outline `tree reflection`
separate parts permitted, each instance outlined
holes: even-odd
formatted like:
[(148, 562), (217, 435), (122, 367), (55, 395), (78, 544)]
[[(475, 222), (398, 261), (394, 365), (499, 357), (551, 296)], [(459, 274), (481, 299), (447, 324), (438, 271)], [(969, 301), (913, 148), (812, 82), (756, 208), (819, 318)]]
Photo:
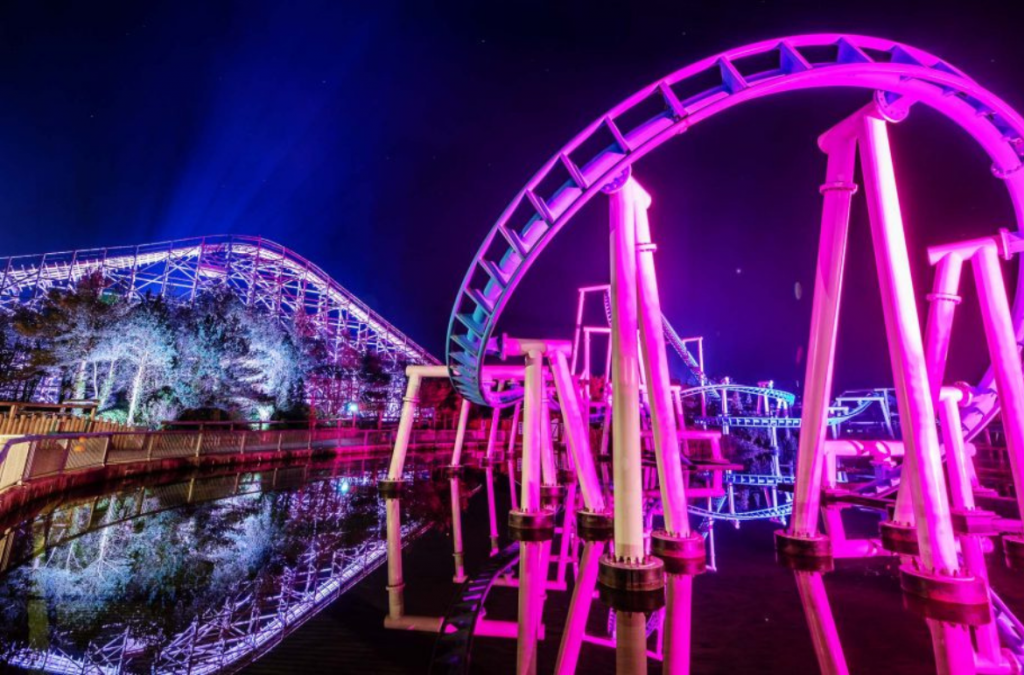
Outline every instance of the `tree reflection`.
[[(201, 626), (226, 609), (250, 605), (255, 613), (268, 602), (299, 601), (296, 592), (332, 582), (332, 575), (348, 575), (358, 552), (369, 562), (367, 545), (381, 545), (384, 512), (368, 473), (306, 477), (295, 489), (280, 490), (281, 475), (264, 473), (194, 480), (184, 484), (124, 492), (62, 505), (14, 528), (10, 559), (24, 561), (0, 579), (0, 656), (15, 663), (56, 653), (86, 665), (106, 666), (112, 649), (126, 671), (159, 670), (160, 659), (169, 659), (183, 635), (199, 638)], [(408, 523), (409, 533), (423, 529), (423, 516)], [(196, 494), (215, 493), (214, 500), (195, 504)], [(413, 503), (423, 503), (423, 492), (412, 496)]]

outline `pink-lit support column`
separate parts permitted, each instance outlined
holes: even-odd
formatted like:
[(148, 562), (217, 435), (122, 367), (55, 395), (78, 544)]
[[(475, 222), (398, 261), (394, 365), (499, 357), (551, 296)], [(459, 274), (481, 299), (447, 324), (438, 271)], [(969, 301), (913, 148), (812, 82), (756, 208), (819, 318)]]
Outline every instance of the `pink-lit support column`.
[(819, 138), (819, 145), (828, 155), (826, 182), (821, 186), (823, 208), (811, 321), (800, 434), (797, 459), (793, 513), (789, 533), (792, 537), (810, 539), (817, 538), (823, 470), (825, 461), (824, 450), (835, 353), (836, 336), (844, 269), (851, 200), (857, 188), (853, 181), (856, 143), (853, 137), (834, 138), (828, 133)]
[(577, 482), (573, 481), (565, 485), (564, 514), (560, 535), (555, 587), (559, 590), (566, 590), (566, 572), (570, 559), (570, 545), (573, 538), (572, 530), (576, 515)]
[(522, 402), (520, 401), (514, 405), (512, 418), (511, 422), (510, 433), (507, 449), (507, 454), (510, 459), (514, 454), (518, 432), (518, 428), (521, 414)]
[(605, 550), (606, 541), (587, 541), (584, 545), (579, 571), (573, 591), (564, 631), (558, 654), (555, 671), (556, 675), (571, 675), (576, 672), (580, 649), (586, 629), (587, 620), (589, 616), (598, 575), (598, 563)]
[(541, 471), (542, 437), (541, 426), (543, 418), (541, 408), (544, 398), (544, 379), (541, 351), (533, 350), (526, 353), (526, 363), (524, 389), (524, 420), (523, 429), (521, 506), (523, 511), (532, 513), (541, 510)]
[[(521, 509), (510, 514), (510, 534), (520, 540), (520, 562), (518, 616), (517, 671), (520, 675), (532, 675), (537, 669), (537, 642), (539, 634), (544, 588), (547, 576), (547, 553), (554, 521), (550, 512), (541, 512), (541, 465), (542, 443), (541, 426), (543, 417), (541, 409), (544, 398), (544, 381), (542, 351), (531, 348), (526, 354), (524, 393), (524, 433), (523, 440)], [(547, 529), (546, 541), (536, 540), (534, 533)]]
[(516, 491), (515, 476), (515, 456), (514, 454), (522, 406), (521, 400), (514, 405), (510, 429), (507, 453), (506, 457), (507, 463), (509, 487), (510, 491), (510, 502), (512, 510), (518, 510), (518, 495)]
[(491, 421), (485, 455), (488, 462), (493, 459), (497, 441), (498, 431), (500, 426), (501, 408), (495, 408), (492, 412)]
[(418, 402), (418, 395), (421, 383), (420, 369), (414, 366), (409, 366), (406, 371), (408, 380), (404, 398), (392, 456), (388, 474), (388, 481), (401, 481), (411, 432)]
[[(980, 308), (1001, 408), (1001, 414), (1012, 476), (1014, 480), (1019, 514), (1024, 520), (1024, 378), (1022, 374), (1022, 365), (995, 243), (981, 247), (971, 260), (977, 288), (981, 299)], [(1022, 541), (1020, 535), (1015, 540)]]
[(542, 401), (540, 410), (541, 420), (540, 424), (541, 444), (542, 451), (541, 456), (542, 480), (543, 485), (552, 486), (557, 485), (557, 469), (554, 454), (554, 446), (552, 437), (549, 392), (546, 382), (543, 387)]
[[(871, 231), (897, 399), (901, 415), (905, 447), (904, 471), (911, 484), (923, 577), (952, 578), (960, 573), (942, 469), (933, 403), (892, 161), (885, 121), (866, 113), (861, 117), (859, 140)], [(970, 633), (966, 626), (928, 619), (939, 673), (975, 673), (975, 667)], [(903, 568), (903, 575), (920, 573)]]
[(461, 457), (464, 444), (470, 406), (470, 401), (464, 398), (461, 403), (460, 411), (454, 447), (451, 462), (451, 467), (458, 467), (461, 463)]
[(602, 418), (601, 434), (599, 452), (599, 456), (608, 456), (610, 447), (612, 407), (606, 396), (604, 411)]
[(925, 335), (925, 358), (928, 365), (932, 397), (937, 402), (945, 376), (951, 332), (956, 305), (960, 303), (961, 299), (958, 292), (964, 259), (958, 253), (950, 253), (942, 257), (937, 266), (932, 291), (927, 297), (929, 304)]
[(634, 180), (626, 187), (633, 189), (638, 254), (637, 258), (640, 337), (652, 423), (659, 482), (666, 530), (651, 533), (651, 553), (663, 560), (667, 571), (687, 573), (671, 573), (666, 576), (667, 597), (665, 627), (665, 673), (673, 675), (688, 675), (690, 668), (690, 639), (693, 573), (704, 570), (705, 544), (702, 535), (691, 532), (688, 518), (686, 489), (680, 456), (679, 429), (673, 405), (672, 389), (669, 374), (659, 290), (654, 259), (655, 246), (652, 242), (647, 211), (651, 201), (649, 196)]
[(642, 675), (647, 673), (647, 654), (646, 617), (644, 612), (630, 612), (618, 610), (616, 614), (616, 674), (621, 675)]
[(615, 494), (614, 521), (614, 559), (622, 561), (640, 561), (644, 559), (643, 495), (640, 444), (639, 351), (637, 342), (638, 328), (638, 313), (635, 222), (632, 204), (635, 194), (631, 187), (631, 179), (627, 178), (625, 185), (611, 193), (611, 258), (612, 380), (613, 386), (612, 429), (613, 478)]
[(949, 479), (950, 495), (953, 512), (964, 522), (966, 531), (959, 535), (960, 546), (965, 572), (974, 577), (984, 586), (984, 592), (990, 620), (975, 627), (975, 633), (979, 662), (989, 667), (999, 667), (1004, 660), (1000, 650), (1000, 642), (995, 623), (991, 620), (992, 612), (988, 589), (988, 577), (983, 548), (984, 535), (971, 533), (976, 528), (969, 525), (980, 520), (989, 522), (993, 514), (976, 509), (969, 468), (970, 463), (963, 437), (959, 407), (970, 403), (970, 393), (966, 387), (941, 387), (938, 399), (940, 423)]
[(464, 554), (461, 517), (462, 513), (461, 502), (461, 482), (459, 476), (451, 476), (450, 482), (452, 517), (452, 532), (453, 548), (454, 570), (453, 582), (461, 584), (467, 580), (464, 563)]
[(690, 672), (691, 615), (693, 576), (688, 574), (666, 574), (666, 597), (664, 635), (664, 665), (663, 672), (667, 675), (685, 675)]
[(646, 674), (646, 642), (644, 613), (633, 606), (641, 595), (662, 597), (664, 582), (664, 565), (656, 558), (648, 558), (645, 553), (640, 421), (637, 273), (635, 203), (638, 193), (627, 172), (605, 190), (610, 193), (611, 322), (612, 438), (614, 501), (614, 551), (600, 560), (599, 582), (608, 592), (610, 603), (616, 613), (616, 652), (618, 673)]
[(560, 349), (549, 355), (554, 381), (562, 414), (568, 448), (574, 461), (585, 507), (589, 511), (599, 513), (605, 512), (605, 504), (593, 456), (590, 448), (589, 427), (580, 406), (580, 400), (575, 389), (565, 354)]
[(551, 542), (523, 542), (520, 547), (520, 570), (518, 604), (517, 675), (535, 675), (537, 671), (537, 645), (540, 629), (542, 603), (546, 576), (544, 549)]
[(633, 191), (633, 203), (637, 246), (638, 300), (640, 336), (653, 431), (655, 450), (666, 528), (668, 535), (687, 537), (690, 533), (687, 511), (686, 490), (681, 467), (678, 426), (673, 410), (671, 384), (669, 374), (661, 306), (654, 259), (655, 246), (652, 242), (647, 211), (651, 202), (650, 197), (634, 179), (625, 187)]
[(387, 542), (387, 561), (389, 608), (388, 618), (399, 619), (405, 615), (404, 596), (404, 586), (401, 533), (401, 511), (400, 500), (396, 498), (385, 499)]
[(794, 571), (801, 601), (810, 631), (816, 655), (822, 675), (846, 675), (848, 671), (844, 654), (825, 589), (822, 574), (817, 572)]
[(387, 547), (387, 568), (389, 607), (388, 615), (384, 618), (384, 626), (389, 629), (410, 630), (429, 632), (439, 632), (443, 618), (435, 616), (410, 616), (405, 613), (401, 529), (401, 515), (400, 498), (389, 497), (385, 500)]
[(497, 519), (494, 480), (494, 470), (492, 466), (485, 467), (485, 485), (488, 505), (489, 525), (489, 532), (491, 548), (490, 555), (493, 556), (499, 552), (499, 537), (497, 525)]

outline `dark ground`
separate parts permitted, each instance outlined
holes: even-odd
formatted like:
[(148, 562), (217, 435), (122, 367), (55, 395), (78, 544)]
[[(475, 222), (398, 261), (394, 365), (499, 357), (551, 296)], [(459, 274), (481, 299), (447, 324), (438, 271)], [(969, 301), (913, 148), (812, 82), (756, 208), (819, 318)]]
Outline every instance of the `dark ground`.
[[(694, 583), (692, 674), (703, 675), (722, 673), (818, 673), (818, 668), (792, 574), (775, 562), (772, 533), (778, 526), (772, 522), (745, 523), (739, 531), (728, 525), (717, 526), (718, 572), (699, 576)], [(427, 673), (434, 640), (430, 634), (386, 631), (382, 624), (387, 609), (386, 570), (383, 566), (248, 669), (249, 675), (304, 672), (373, 673)], [(903, 609), (894, 559), (840, 561), (825, 581), (851, 673), (935, 673), (930, 638), (924, 623)], [(453, 591), (450, 537), (435, 529), (408, 547), (405, 553), (407, 613), (439, 615), (448, 607)], [(468, 573), (480, 566), (488, 551), (486, 503), (482, 494), (475, 496), (464, 518)], [(545, 615), (547, 635), (539, 650), (539, 672), (553, 671), (570, 594), (550, 593)], [(472, 672), (495, 674), (514, 672), (515, 650), (511, 641), (481, 638), (474, 642)], [(1024, 585), (997, 563), (992, 565), (995, 587), (1019, 614), (1024, 614)], [(614, 673), (614, 652), (601, 646), (583, 645), (578, 673)], [(489, 619), (516, 619), (515, 589), (494, 588), (487, 603)], [(590, 631), (600, 630), (599, 603), (595, 601)], [(500, 501), (507, 498), (507, 483), (499, 476), (496, 492)], [(650, 673), (661, 673), (660, 664), (651, 661)]]

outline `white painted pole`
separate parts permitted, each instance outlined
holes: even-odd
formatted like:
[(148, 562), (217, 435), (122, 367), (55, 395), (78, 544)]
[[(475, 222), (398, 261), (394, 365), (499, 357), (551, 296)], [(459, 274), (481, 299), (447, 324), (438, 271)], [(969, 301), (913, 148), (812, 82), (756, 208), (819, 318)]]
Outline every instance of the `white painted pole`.
[(589, 511), (602, 512), (606, 509), (589, 439), (589, 426), (583, 416), (564, 353), (556, 350), (554, 354), (549, 355), (554, 380), (562, 413), (568, 446), (575, 465), (585, 506)]
[(634, 215), (636, 231), (638, 286), (638, 313), (643, 361), (646, 369), (646, 381), (653, 431), (654, 443), (666, 529), (668, 533), (685, 537), (690, 533), (688, 518), (686, 491), (681, 465), (678, 427), (673, 407), (661, 305), (654, 258), (655, 246), (652, 242), (647, 210), (652, 200), (634, 179), (627, 187), (633, 190)]
[[(886, 329), (905, 446), (904, 472), (911, 483), (921, 562), (927, 571), (940, 575), (957, 575), (960, 569), (942, 469), (934, 409), (894, 172), (885, 121), (865, 114), (861, 121), (859, 138), (864, 179)], [(929, 620), (938, 673), (962, 674), (976, 672), (969, 628), (965, 626)]]
[(464, 444), (470, 406), (471, 405), (468, 399), (462, 399), (454, 447), (451, 462), (452, 467), (461, 465), (461, 457)]
[(828, 155), (826, 182), (822, 185), (823, 207), (807, 357), (800, 436), (798, 449), (791, 534), (808, 538), (817, 535), (821, 493), (821, 480), (824, 468), (824, 448), (831, 391), (837, 329), (844, 269), (851, 200), (857, 186), (853, 183), (856, 144), (854, 138), (843, 138), (832, 144), (819, 143)]
[[(637, 296), (636, 237), (633, 202), (636, 197), (629, 178), (624, 187), (610, 194), (610, 221), (612, 345), (612, 381), (613, 385), (612, 430), (613, 477), (615, 495), (614, 522), (614, 552), (616, 560), (639, 561), (645, 558), (644, 544), (642, 471), (640, 445), (639, 372), (637, 334), (638, 301)], [(625, 623), (619, 633), (619, 640), (629, 640), (631, 631), (635, 630), (636, 616), (618, 612), (619, 621)]]

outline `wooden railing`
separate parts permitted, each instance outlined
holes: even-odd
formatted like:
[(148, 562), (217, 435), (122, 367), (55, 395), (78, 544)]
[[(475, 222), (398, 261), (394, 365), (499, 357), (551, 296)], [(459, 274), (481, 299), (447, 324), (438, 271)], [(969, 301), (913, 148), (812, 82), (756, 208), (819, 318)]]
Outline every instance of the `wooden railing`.
[(34, 435), (58, 433), (111, 432), (138, 431), (140, 428), (81, 415), (44, 413), (40, 412), (27, 412), (12, 414), (0, 415), (0, 436), (7, 435)]

